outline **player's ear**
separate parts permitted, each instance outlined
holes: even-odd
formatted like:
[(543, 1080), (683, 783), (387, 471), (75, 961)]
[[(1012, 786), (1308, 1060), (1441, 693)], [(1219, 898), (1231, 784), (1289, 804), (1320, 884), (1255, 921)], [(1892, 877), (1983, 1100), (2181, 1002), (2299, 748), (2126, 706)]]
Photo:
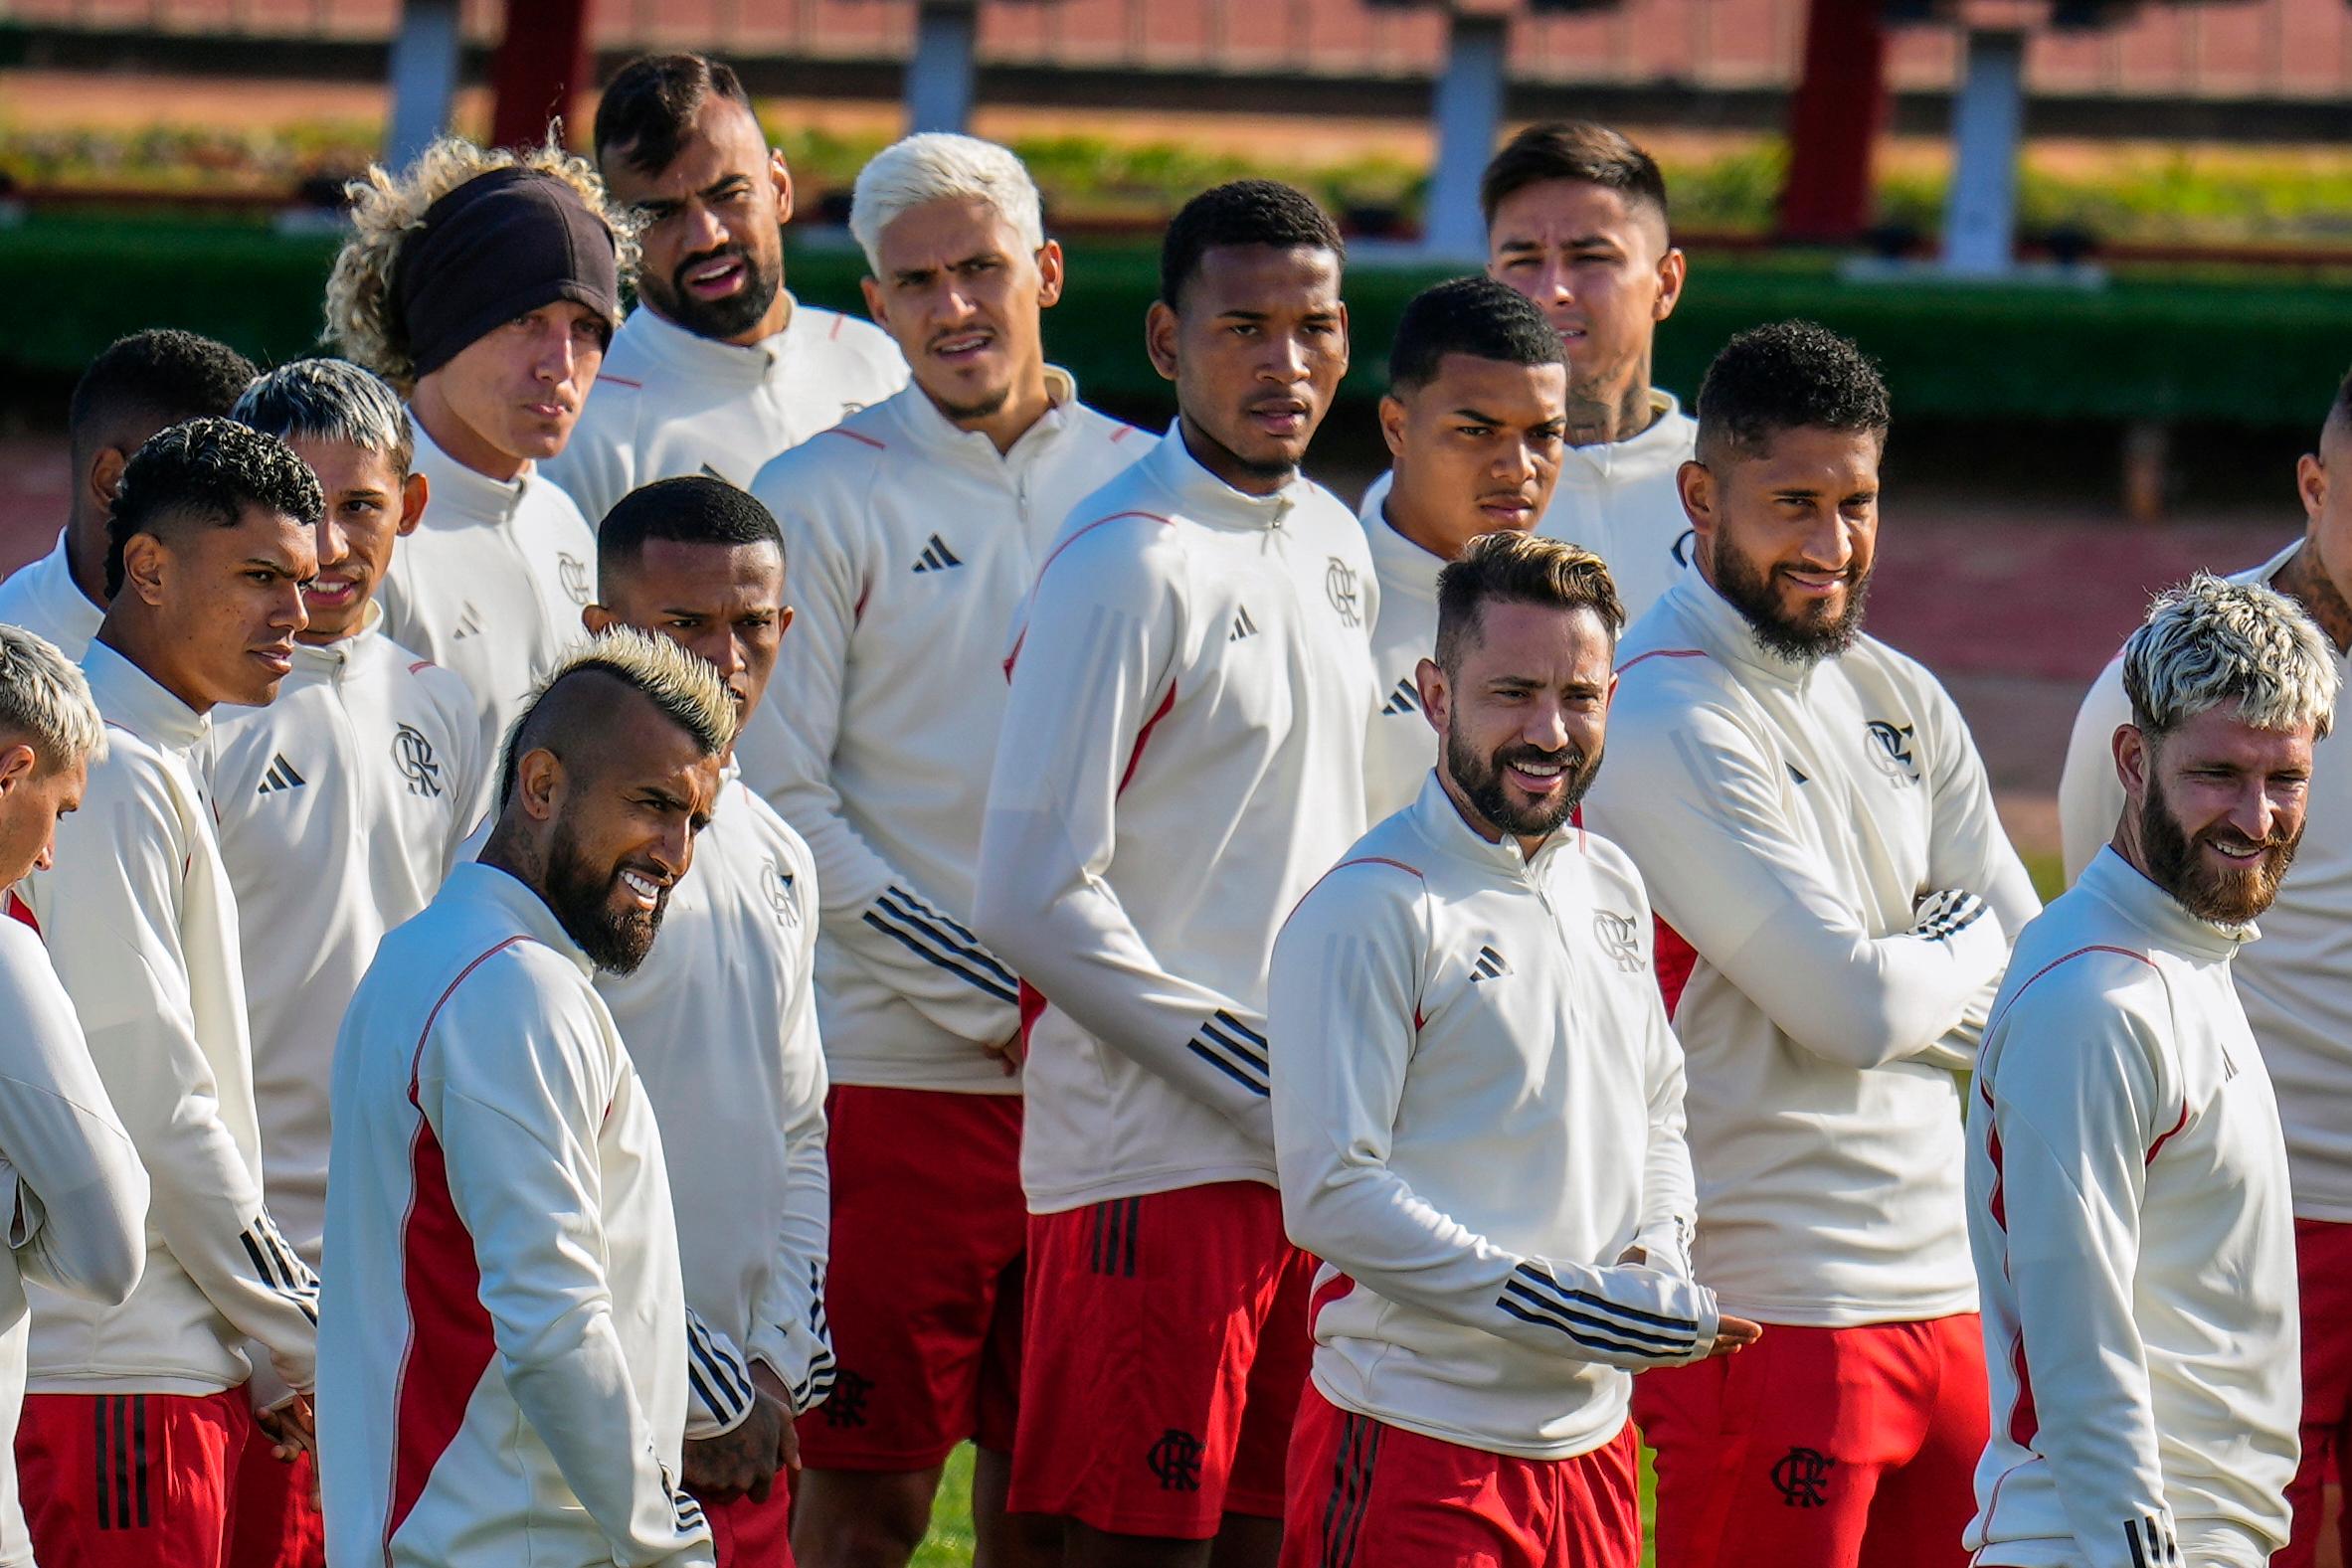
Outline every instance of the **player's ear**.
[(1679, 301), (1687, 276), (1687, 259), (1681, 249), (1669, 245), (1659, 261), (1657, 273), (1659, 290), (1652, 308), (1653, 322), (1661, 322), (1671, 316)]
[(1677, 475), (1678, 493), (1685, 511), (1697, 535), (1703, 540), (1711, 540), (1715, 531), (1717, 499), (1715, 476), (1705, 463), (1693, 458), (1682, 462)]
[(1062, 294), (1065, 276), (1065, 261), (1063, 252), (1057, 241), (1047, 239), (1036, 254), (1035, 260), (1041, 280), (1039, 296), (1040, 308), (1050, 307), (1058, 302)]
[(1404, 429), (1407, 416), (1405, 405), (1393, 392), (1382, 397), (1378, 406), (1378, 420), (1381, 433), (1392, 461), (1402, 453), (1404, 442)]
[(1416, 664), (1414, 672), (1415, 687), (1425, 719), (1438, 734), (1444, 734), (1447, 727), (1450, 703), (1450, 691), (1444, 670), (1434, 659), (1425, 657)]
[(1176, 311), (1164, 301), (1155, 300), (1148, 309), (1145, 326), (1146, 348), (1155, 370), (1165, 379), (1172, 382), (1176, 381), (1178, 360), (1176, 347), (1179, 319)]
[(2135, 804), (2144, 798), (2148, 776), (2153, 760), (2153, 750), (2143, 732), (2134, 725), (2127, 723), (2118, 727), (2111, 738), (2111, 747), (2118, 777), (2129, 800)]
[(413, 534), (420, 524), (430, 499), (430, 481), (422, 472), (412, 472), (404, 483), (402, 493), (402, 511), (396, 534), (402, 538)]
[(0, 748), (0, 794), (29, 782), (38, 770), (38, 755), (30, 744), (19, 741)]
[(777, 192), (777, 222), (780, 228), (791, 223), (795, 208), (795, 194), (791, 172), (783, 151), (771, 149), (770, 158), (771, 177)]
[(151, 608), (160, 608), (164, 599), (163, 579), (167, 574), (169, 553), (162, 541), (152, 534), (142, 531), (131, 535), (123, 547), (123, 591), (137, 593), (141, 601)]
[(876, 324), (889, 331), (888, 312), (885, 296), (877, 280), (869, 275), (860, 279), (860, 287), (869, 317)]
[(2321, 457), (2315, 453), (2306, 453), (2298, 459), (2296, 473), (2298, 494), (2308, 521), (2316, 522), (2325, 511), (2327, 490), (2327, 470)]
[(543, 747), (535, 747), (524, 754), (517, 762), (513, 795), (526, 816), (534, 821), (543, 822), (551, 818), (555, 811), (555, 797), (562, 780), (562, 764), (553, 752)]
[(617, 617), (605, 607), (595, 602), (583, 607), (582, 619), (586, 630), (593, 636), (601, 633), (617, 622)]
[(94, 455), (85, 477), (86, 499), (96, 515), (103, 517), (109, 509), (117, 488), (128, 454), (118, 447), (109, 445), (100, 448)]

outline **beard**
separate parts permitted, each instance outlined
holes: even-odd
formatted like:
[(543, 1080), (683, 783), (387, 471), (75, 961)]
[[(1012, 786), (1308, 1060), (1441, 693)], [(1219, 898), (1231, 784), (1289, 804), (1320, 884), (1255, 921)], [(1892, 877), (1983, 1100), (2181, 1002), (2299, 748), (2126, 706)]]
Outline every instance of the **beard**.
[(1780, 610), (1769, 570), (1759, 570), (1719, 538), (1711, 556), (1716, 591), (1743, 614), (1759, 641), (1769, 651), (1792, 661), (1812, 663), (1847, 651), (1861, 631), (1871, 577), (1867, 571), (1849, 578), (1844, 610), (1833, 617), (1819, 612), (1790, 617)]
[[(781, 255), (764, 263), (741, 245), (731, 243), (684, 259), (667, 279), (657, 282), (649, 275), (640, 281), (640, 289), (661, 315), (698, 336), (724, 341), (754, 329), (766, 315), (782, 288)], [(736, 293), (714, 300), (697, 300), (685, 289), (684, 276), (689, 269), (724, 257), (736, 259), (744, 266), (745, 284)]]
[(2226, 838), (2236, 841), (2238, 836), (2225, 826), (2202, 829), (2193, 839), (2182, 830), (2151, 769), (2140, 810), (2140, 841), (2149, 876), (2191, 914), (2216, 925), (2235, 927), (2251, 923), (2270, 907), (2299, 847), (2301, 828), (2291, 837), (2264, 840), (2260, 859), (2249, 868), (2216, 870), (2198, 854), (2199, 847)]
[[(1445, 758), (1447, 773), (1474, 810), (1501, 831), (1520, 838), (1540, 838), (1555, 830), (1576, 810), (1595, 777), (1601, 760), (1598, 752), (1588, 757), (1572, 748), (1554, 753), (1522, 744), (1507, 746), (1483, 759), (1460, 734), (1450, 729), (1446, 735)], [(1506, 767), (1528, 763), (1560, 766), (1563, 784), (1557, 794), (1530, 806), (1515, 800), (1502, 773)]]
[(632, 905), (616, 908), (614, 896), (623, 869), (616, 866), (600, 872), (589, 864), (569, 823), (558, 823), (550, 844), (543, 878), (545, 899), (561, 925), (597, 967), (621, 976), (633, 972), (648, 955), (666, 908), (667, 888), (659, 894), (655, 908), (647, 912)]

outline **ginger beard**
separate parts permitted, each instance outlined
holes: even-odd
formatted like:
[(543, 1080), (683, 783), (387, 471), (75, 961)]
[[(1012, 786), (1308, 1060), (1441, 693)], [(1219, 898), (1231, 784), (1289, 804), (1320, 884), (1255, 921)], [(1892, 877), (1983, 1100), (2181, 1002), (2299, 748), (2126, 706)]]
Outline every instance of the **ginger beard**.
[[(2221, 926), (2244, 926), (2269, 909), (2300, 845), (2302, 826), (2288, 837), (2271, 836), (2258, 843), (2248, 840), (2223, 820), (2189, 835), (2168, 803), (2157, 772), (2151, 768), (2139, 811), (2140, 842), (2150, 876), (2194, 916)], [(2257, 856), (2249, 863), (2235, 864), (2219, 858), (2221, 853)]]

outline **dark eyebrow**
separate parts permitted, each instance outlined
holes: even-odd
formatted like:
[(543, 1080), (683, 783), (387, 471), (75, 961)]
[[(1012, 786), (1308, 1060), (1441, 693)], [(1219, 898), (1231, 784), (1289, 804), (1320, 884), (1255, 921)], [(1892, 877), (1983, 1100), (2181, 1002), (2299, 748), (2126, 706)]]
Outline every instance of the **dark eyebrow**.
[(748, 186), (751, 182), (749, 175), (739, 172), (734, 172), (725, 175), (695, 193), (707, 199), (721, 193), (731, 186)]
[(1510, 422), (1464, 405), (1451, 411), (1453, 417), (1486, 425), (1503, 426)]

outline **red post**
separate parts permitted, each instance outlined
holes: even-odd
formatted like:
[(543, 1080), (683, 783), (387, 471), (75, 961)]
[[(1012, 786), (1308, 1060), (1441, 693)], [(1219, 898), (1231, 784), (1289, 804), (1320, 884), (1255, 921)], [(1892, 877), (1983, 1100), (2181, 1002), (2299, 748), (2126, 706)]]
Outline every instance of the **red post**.
[(1885, 126), (1889, 105), (1886, 78), (1886, 39), (1881, 0), (1810, 0), (1804, 43), (1803, 74), (1792, 100), (1789, 131), (1790, 157), (1779, 213), (1779, 234), (1782, 239), (1816, 242), (1851, 241), (1867, 227), (1871, 217), (1873, 160), (1876, 141)]
[(587, 42), (587, 0), (506, 0), (505, 32), (492, 63), (493, 111), (490, 143), (500, 146), (533, 145), (545, 140), (550, 119), (569, 114), (573, 92), (588, 84), (590, 75)]

